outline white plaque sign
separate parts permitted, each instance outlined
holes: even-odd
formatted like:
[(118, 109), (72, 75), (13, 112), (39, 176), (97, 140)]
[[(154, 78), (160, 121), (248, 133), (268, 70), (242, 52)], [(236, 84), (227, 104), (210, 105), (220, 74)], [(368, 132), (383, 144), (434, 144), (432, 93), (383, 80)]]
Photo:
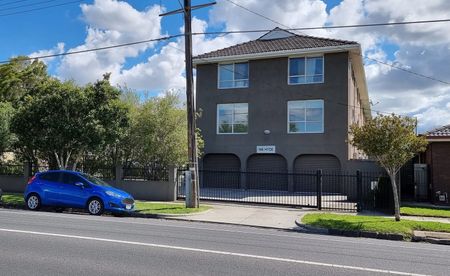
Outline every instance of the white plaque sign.
[(256, 153), (263, 153), (267, 154), (274, 153), (276, 152), (276, 148), (275, 145), (267, 145), (263, 146), (257, 146), (256, 149)]

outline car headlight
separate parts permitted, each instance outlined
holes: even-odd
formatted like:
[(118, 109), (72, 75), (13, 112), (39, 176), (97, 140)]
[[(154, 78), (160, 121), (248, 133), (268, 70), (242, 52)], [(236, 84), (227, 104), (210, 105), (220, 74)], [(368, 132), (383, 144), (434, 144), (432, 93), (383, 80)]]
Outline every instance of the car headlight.
[(112, 191), (106, 191), (105, 193), (109, 196), (119, 198), (123, 197), (121, 195)]

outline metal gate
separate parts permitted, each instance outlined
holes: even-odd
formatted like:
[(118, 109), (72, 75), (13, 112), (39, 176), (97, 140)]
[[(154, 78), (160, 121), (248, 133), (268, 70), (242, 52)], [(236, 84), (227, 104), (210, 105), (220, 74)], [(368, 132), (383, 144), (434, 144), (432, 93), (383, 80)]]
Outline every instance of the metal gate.
[[(290, 173), (262, 172), (211, 171), (205, 170), (199, 170), (199, 176), (201, 180), (206, 174), (209, 179), (214, 179), (216, 185), (213, 187), (206, 185), (200, 185), (200, 199), (205, 200), (261, 204), (317, 208), (321, 209), (355, 211), (363, 209), (372, 209), (374, 200), (373, 194), (380, 177), (383, 175), (378, 172), (373, 172), (363, 173), (359, 172), (351, 173), (339, 172), (315, 171)], [(230, 179), (230, 175), (243, 181), (247, 178), (257, 176), (258, 178), (275, 180), (280, 178), (287, 179), (291, 184), (289, 190), (281, 190), (273, 189), (274, 183), (267, 182), (260, 182), (258, 189), (238, 188), (231, 188), (222, 180)], [(177, 192), (180, 199), (185, 197), (184, 169), (178, 170), (178, 188)], [(301, 179), (301, 185), (305, 188), (300, 190), (294, 187), (294, 179)], [(328, 185), (333, 185), (328, 191), (324, 189), (324, 179), (328, 179)], [(217, 184), (223, 183), (222, 187)], [(263, 186), (266, 183), (267, 187)]]

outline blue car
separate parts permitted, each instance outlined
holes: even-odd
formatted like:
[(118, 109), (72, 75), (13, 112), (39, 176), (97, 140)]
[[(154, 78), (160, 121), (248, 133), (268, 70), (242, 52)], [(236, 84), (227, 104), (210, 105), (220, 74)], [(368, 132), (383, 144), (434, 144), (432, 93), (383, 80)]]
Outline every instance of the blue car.
[(37, 174), (29, 181), (24, 194), (26, 205), (29, 210), (37, 210), (43, 206), (49, 206), (59, 208), (79, 208), (86, 209), (91, 215), (100, 215), (104, 212), (119, 213), (130, 212), (134, 210), (134, 200), (132, 196), (122, 190), (112, 187), (104, 181), (84, 173), (64, 170), (50, 171)]

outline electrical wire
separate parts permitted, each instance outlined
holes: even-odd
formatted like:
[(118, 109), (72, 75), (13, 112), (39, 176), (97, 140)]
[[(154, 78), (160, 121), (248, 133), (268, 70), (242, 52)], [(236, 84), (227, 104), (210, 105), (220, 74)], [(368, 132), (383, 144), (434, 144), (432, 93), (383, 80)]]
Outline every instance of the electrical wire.
[[(56, 54), (42, 55), (40, 56), (30, 57), (22, 59), (23, 61), (40, 59), (57, 57), (73, 55), (78, 54), (98, 51), (111, 49), (116, 48), (124, 47), (141, 44), (159, 41), (162, 41), (171, 39), (184, 36), (184, 34), (176, 34), (178, 35), (174, 35), (157, 38), (126, 43), (107, 46), (87, 49), (67, 52)], [(0, 61), (0, 65), (1, 64), (11, 63), (8, 59), (7, 61), (3, 60), (5, 61)]]
[(10, 4), (16, 4), (21, 2), (30, 1), (28, 0), (19, 0), (17, 1), (13, 1), (0, 4), (0, 8), (2, 6), (12, 5)]
[(0, 17), (3, 17), (13, 15), (21, 14), (35, 11), (42, 10), (50, 8), (64, 6), (79, 3), (86, 1), (87, 0), (77, 0), (75, 1), (67, 2), (58, 4), (41, 7), (25, 10), (8, 13), (2, 14), (0, 14)]
[(42, 4), (44, 4), (57, 1), (59, 0), (45, 0), (47, 1), (36, 2), (25, 4), (17, 6), (4, 8), (0, 9), (0, 13), (1, 12), (8, 10), (12, 10), (27, 7), (34, 6)]

